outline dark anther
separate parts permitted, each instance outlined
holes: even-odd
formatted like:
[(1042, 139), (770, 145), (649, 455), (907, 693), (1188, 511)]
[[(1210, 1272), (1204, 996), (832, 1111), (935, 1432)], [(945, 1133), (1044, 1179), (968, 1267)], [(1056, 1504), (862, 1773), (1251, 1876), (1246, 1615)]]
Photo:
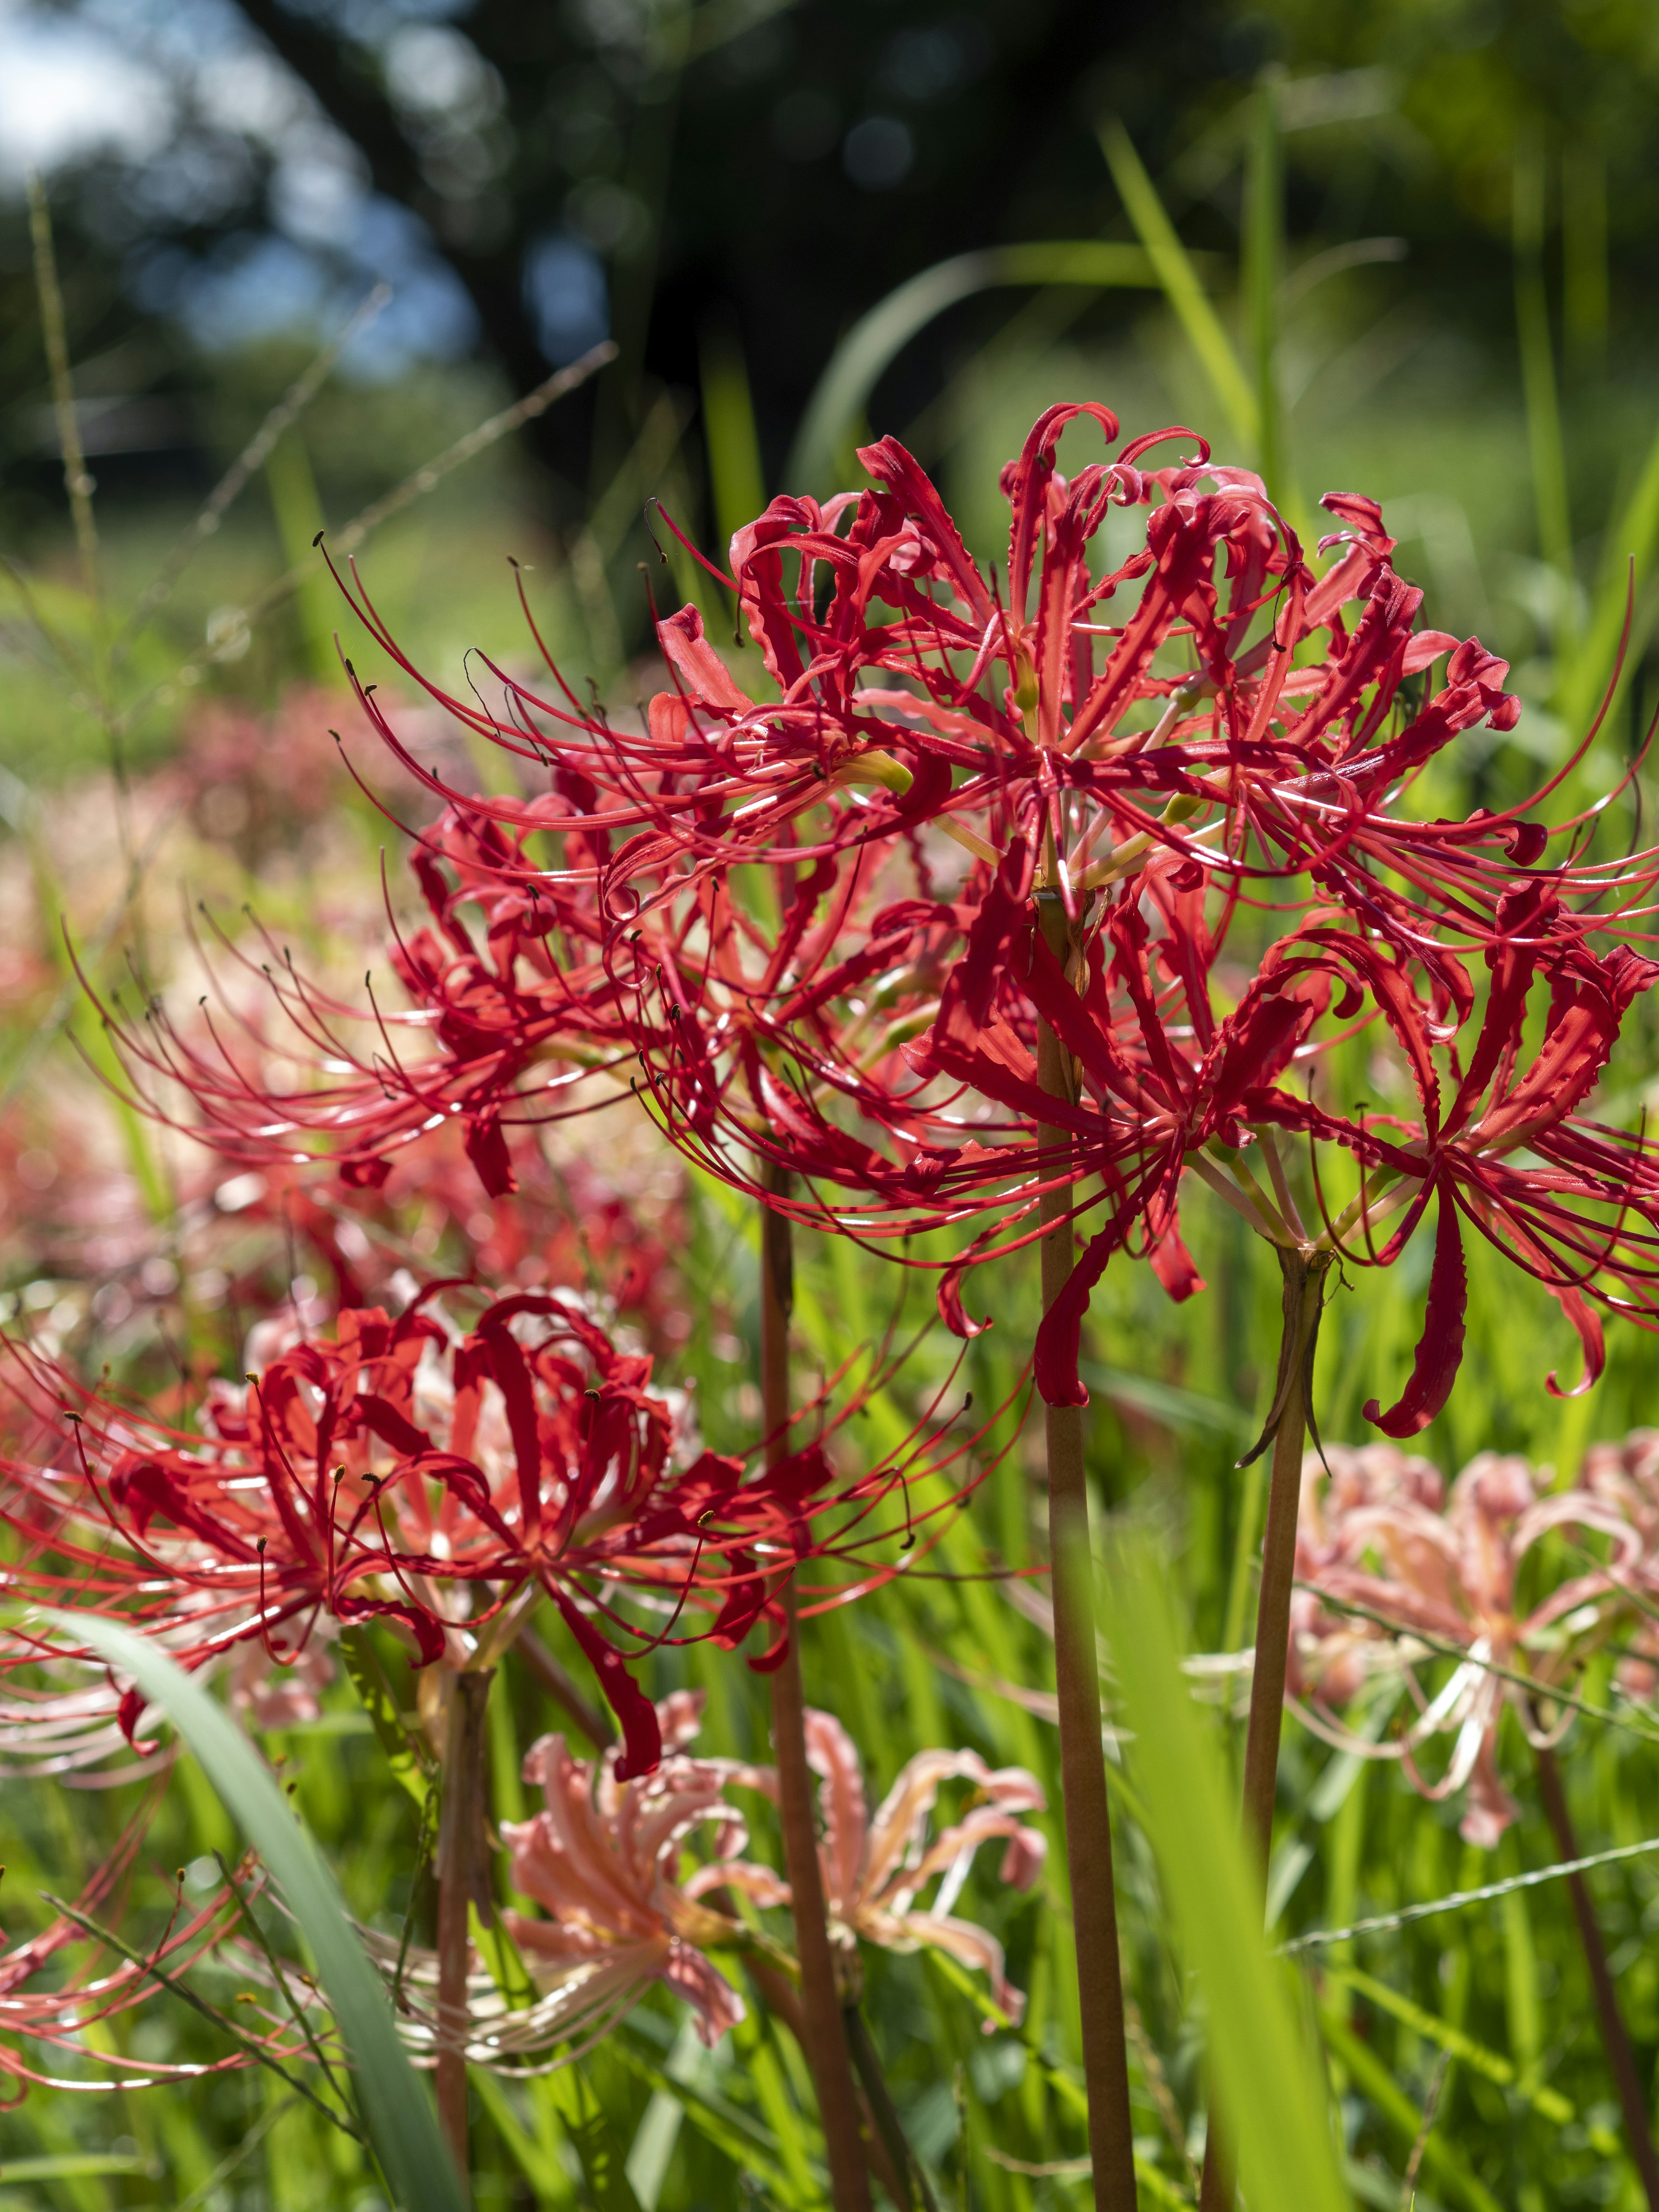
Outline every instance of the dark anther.
[(325, 533), (325, 530), (320, 529), (314, 537), (313, 541), (313, 550), (317, 550), (322, 545)]

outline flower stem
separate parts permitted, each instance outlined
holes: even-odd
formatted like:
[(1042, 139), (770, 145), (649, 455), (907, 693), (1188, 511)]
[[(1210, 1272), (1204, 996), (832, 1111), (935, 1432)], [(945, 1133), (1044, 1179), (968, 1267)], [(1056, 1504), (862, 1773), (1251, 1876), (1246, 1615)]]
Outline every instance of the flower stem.
[(488, 1844), (484, 1827), (485, 1713), (493, 1671), (460, 1671), (453, 1676), (446, 1729), (437, 1863), (439, 1970), (436, 2088), (440, 2120), (465, 2189), (468, 2174), (468, 2091), (465, 2054), (469, 1950), (468, 1906), (474, 1900), (488, 1910)]
[[(1267, 1432), (1273, 1439), (1273, 1456), (1262, 1558), (1245, 1755), (1243, 1825), (1264, 1901), (1271, 1844), (1287, 1662), (1304, 1432), (1308, 1418), (1308, 1393), (1325, 1278), (1334, 1261), (1330, 1253), (1276, 1246), (1284, 1279), (1281, 1345), (1275, 1395)], [(1235, 2176), (1213, 2093), (1200, 2197), (1200, 2212), (1223, 2212), (1233, 2203)]]
[[(870, 2212), (871, 2203), (849, 2057), (837, 1990), (817, 1850), (811, 1778), (806, 1754), (803, 1691), (793, 1591), (792, 1583), (785, 1588), (787, 1642), (784, 1658), (772, 1674), (772, 1729), (786, 1868), (792, 1891), (807, 2059), (817, 2094), (836, 2212)], [(761, 1216), (761, 1361), (763, 1429), (769, 1464), (778, 1464), (788, 1453), (789, 1373), (788, 1338), (793, 1273), (792, 1227), (787, 1217), (767, 1207)], [(781, 1194), (787, 1184), (785, 1172), (768, 1170), (768, 1188)]]
[[(1049, 1522), (1064, 1822), (1071, 1883), (1095, 2203), (1104, 2212), (1133, 2212), (1137, 2203), (1111, 1837), (1103, 1752), (1082, 1413), (1078, 1406), (1045, 1406)], [(1068, 1188), (1045, 1194), (1040, 1218), (1054, 1224), (1040, 1243), (1043, 1310), (1053, 1306), (1074, 1264)], [(1071, 1098), (1074, 1087), (1070, 1056), (1044, 1023), (1038, 1025), (1038, 1080), (1048, 1096)], [(1067, 919), (1058, 895), (1037, 899), (1044, 939), (1063, 966), (1069, 952)]]
[[(1574, 1873), (1565, 1877), (1591, 1983), (1605, 2054), (1623, 2115), (1628, 2151), (1640, 2179), (1650, 2212), (1659, 2212), (1659, 2166), (1641, 2080), (1622, 2014), (1593, 1905), (1583, 1873)], [(1562, 1857), (1570, 1861), (1582, 1855), (1568, 1809), (1559, 1769), (1553, 1750), (1542, 1745), (1534, 1747), (1541, 1801)]]

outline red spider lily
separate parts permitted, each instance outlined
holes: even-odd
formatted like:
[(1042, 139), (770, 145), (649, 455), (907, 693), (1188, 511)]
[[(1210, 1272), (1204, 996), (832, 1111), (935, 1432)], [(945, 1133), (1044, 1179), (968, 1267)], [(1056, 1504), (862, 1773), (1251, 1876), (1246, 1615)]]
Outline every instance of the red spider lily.
[[(279, 1056), (310, 1061), (316, 1080), (274, 1086), (268, 1070), (276, 1048), (259, 1023), (234, 1012), (242, 1043), (223, 1037), (213, 1015), (182, 1030), (155, 1000), (140, 1026), (106, 1008), (111, 1038), (134, 1083), (179, 1085), (197, 1109), (192, 1123), (179, 1124), (165, 1101), (142, 1086), (136, 1101), (152, 1117), (208, 1139), (224, 1158), (246, 1166), (307, 1165), (322, 1156), (351, 1188), (382, 1185), (399, 1152), (455, 1118), (484, 1190), (496, 1197), (515, 1188), (511, 1152), (501, 1127), (503, 1107), (518, 1107), (517, 1120), (547, 1121), (605, 1103), (588, 1090), (565, 1102), (591, 1076), (626, 1064), (632, 1040), (618, 1011), (617, 982), (599, 955), (603, 932), (591, 879), (560, 893), (477, 814), (453, 810), (418, 842), (410, 860), (433, 921), (407, 939), (394, 933), (391, 962), (412, 1004), (408, 1011), (356, 1007), (306, 981), (286, 951), (266, 936), (267, 961), (256, 963), (216, 932), (234, 963), (266, 989), (290, 1027)], [(463, 908), (477, 907), (487, 933), (482, 951), (467, 927)]]
[[(242, 1900), (227, 1887), (191, 1913), (174, 1908), (160, 1938), (143, 1950), (100, 1961), (102, 1945), (72, 1917), (58, 1915), (40, 1933), (0, 1949), (0, 2073), (20, 2084), (20, 2095), (32, 2087), (106, 2094), (185, 2080), (255, 2063), (252, 2053), (239, 2050), (210, 2063), (172, 2063), (136, 2058), (111, 2048), (100, 2032), (114, 2017), (150, 2002), (168, 2002), (153, 1967), (175, 1977), (224, 1945), (242, 1917)], [(153, 1802), (131, 1821), (112, 1854), (88, 1878), (76, 1900), (75, 1912), (95, 1922), (123, 1889), (142, 1843)], [(27, 2053), (30, 2044), (63, 2050), (82, 2062), (95, 2049), (104, 2071), (56, 2075), (41, 2071)], [(273, 2057), (304, 2057), (286, 2021), (261, 2041)]]
[[(1517, 1813), (1497, 1768), (1498, 1728), (1505, 1705), (1513, 1706), (1531, 1741), (1558, 1742), (1573, 1717), (1569, 1707), (1549, 1729), (1540, 1728), (1534, 1705), (1569, 1683), (1618, 1622), (1635, 1612), (1629, 1591), (1635, 1576), (1651, 1570), (1642, 1534), (1616, 1506), (1582, 1488), (1544, 1496), (1524, 1461), (1484, 1452), (1457, 1476), (1448, 1501), (1438, 1470), (1386, 1444), (1355, 1449), (1336, 1445), (1304, 1461), (1297, 1562), (1303, 1589), (1294, 1601), (1290, 1683), (1301, 1718), (1322, 1738), (1368, 1758), (1400, 1759), (1416, 1789), (1435, 1801), (1465, 1791), (1464, 1839), (1492, 1847)], [(1523, 1563), (1547, 1535), (1556, 1530), (1610, 1540), (1609, 1562), (1560, 1578), (1530, 1610), (1516, 1611), (1516, 1583)], [(1402, 1734), (1379, 1742), (1345, 1727), (1336, 1712), (1376, 1676), (1403, 1680), (1419, 1711)], [(1414, 1669), (1440, 1656), (1423, 1636), (1468, 1654), (1432, 1698), (1419, 1686)], [(1450, 1760), (1439, 1781), (1426, 1779), (1418, 1759), (1423, 1745), (1441, 1734), (1455, 1738)], [(1536, 1693), (1507, 1677), (1518, 1673), (1536, 1677)]]
[[(345, 1625), (387, 1617), (412, 1638), (421, 1663), (487, 1664), (542, 1594), (556, 1604), (595, 1670), (624, 1730), (628, 1776), (649, 1771), (659, 1753), (654, 1713), (629, 1674), (626, 1655), (702, 1634), (732, 1648), (763, 1620), (781, 1626), (781, 1584), (805, 1557), (854, 1562), (866, 1588), (897, 1571), (891, 1505), (902, 1498), (907, 1540), (936, 1527), (944, 1503), (910, 1510), (911, 1485), (945, 1475), (975, 1447), (922, 1421), (895, 1459), (865, 1474), (840, 1475), (826, 1448), (862, 1401), (858, 1391), (811, 1409), (821, 1432), (761, 1472), (706, 1451), (678, 1466), (684, 1431), (669, 1401), (650, 1391), (650, 1358), (620, 1351), (572, 1301), (524, 1293), (492, 1304), (464, 1334), (423, 1299), (394, 1322), (380, 1309), (342, 1313), (334, 1337), (293, 1340), (246, 1388), (215, 1387), (196, 1436), (130, 1413), (17, 1352), (22, 1389), (55, 1459), (9, 1462), (0, 1505), (22, 1553), (3, 1583), (16, 1597), (116, 1611), (191, 1668), (254, 1641), (274, 1660), (293, 1661), (323, 1617)], [(26, 1625), (7, 1633), (3, 1662), (10, 1671), (45, 1663), (59, 1679), (84, 1653)], [(76, 1693), (72, 1751), (106, 1748), (98, 1704)], [(131, 1740), (143, 1702), (132, 1690), (104, 1703)], [(70, 1726), (46, 1692), (41, 1725)], [(891, 1380), (892, 1363), (878, 1359), (871, 1388)]]
[[(1556, 1296), (1583, 1340), (1588, 1388), (1602, 1364), (1595, 1299), (1650, 1327), (1659, 1317), (1659, 1164), (1651, 1144), (1588, 1120), (1578, 1111), (1606, 1064), (1625, 1013), (1659, 970), (1621, 945), (1599, 957), (1560, 919), (1544, 885), (1522, 882), (1498, 907), (1506, 937), (1487, 954), (1493, 981), (1477, 1021), (1471, 979), (1455, 955), (1431, 948), (1409, 957), (1316, 911), (1301, 930), (1271, 946), (1231, 1012), (1213, 1005), (1216, 945), (1200, 898), (1159, 866), (1139, 895), (1112, 900), (1079, 954), (1074, 986), (1029, 920), (1012, 940), (1010, 973), (1075, 1060), (1080, 1083), (1073, 1103), (1044, 1097), (1029, 1051), (994, 1012), (975, 1021), (955, 977), (920, 1060), (1065, 1139), (1037, 1136), (976, 1158), (940, 1187), (954, 1200), (975, 1180), (1003, 1195), (1004, 1226), (1028, 1214), (1043, 1185), (1098, 1176), (1106, 1216), (1038, 1339), (1038, 1384), (1051, 1402), (1082, 1402), (1075, 1367), (1079, 1331), (1090, 1292), (1112, 1255), (1140, 1236), (1166, 1288), (1182, 1297), (1200, 1284), (1178, 1236), (1177, 1190), (1188, 1168), (1214, 1187), (1269, 1241), (1382, 1266), (1395, 1259), (1437, 1197), (1439, 1219), (1427, 1325), (1410, 1382), (1389, 1413), (1367, 1413), (1395, 1436), (1420, 1430), (1445, 1403), (1461, 1356), (1466, 1281), (1459, 1220), (1466, 1220)], [(1311, 1079), (1329, 1015), (1341, 1032), (1380, 1019), (1417, 1085), (1421, 1119), (1332, 1113), (1317, 1101)], [(1309, 1139), (1313, 1231), (1305, 1229), (1286, 1180), (1275, 1131)], [(1359, 1173), (1358, 1195), (1333, 1215), (1317, 1157), (1321, 1145), (1338, 1146)], [(1522, 1035), (1534, 983), (1549, 987), (1542, 1044), (1527, 1066)], [(1255, 1143), (1272, 1182), (1265, 1190), (1239, 1156)], [(1380, 1249), (1372, 1232), (1402, 1206), (1403, 1216)]]
[[(657, 625), (675, 688), (656, 696), (641, 728), (581, 708), (550, 662), (562, 699), (548, 701), (504, 675), (501, 715), (424, 684), (358, 586), (352, 604), (388, 653), (469, 731), (584, 789), (592, 834), (576, 863), (604, 876), (615, 915), (707, 868), (819, 855), (934, 819), (994, 863), (1014, 839), (1037, 865), (1048, 840), (1069, 905), (1078, 887), (1122, 872), (1152, 839), (1203, 857), (1200, 831), (1159, 824), (1166, 806), (1210, 815), (1234, 866), (1251, 834), (1274, 872), (1359, 871), (1370, 896), (1381, 860), (1435, 888), (1452, 854), (1470, 881), (1542, 838), (1518, 813), (1372, 835), (1381, 793), (1474, 723), (1512, 727), (1519, 704), (1501, 689), (1504, 666), (1476, 643), (1415, 628), (1423, 595), (1397, 578), (1375, 502), (1332, 494), (1342, 557), (1317, 581), (1256, 477), (1210, 463), (1204, 442), (1181, 428), (1156, 431), (1066, 481), (1054, 466), (1061, 432), (1085, 416), (1115, 442), (1117, 418), (1091, 404), (1050, 407), (1003, 476), (1012, 517), (1006, 592), (973, 562), (937, 492), (912, 457), (891, 438), (860, 453), (878, 489), (830, 503), (782, 497), (732, 539), (730, 577), (778, 698), (751, 698), (709, 646), (692, 606)], [(1097, 578), (1090, 562), (1111, 510), (1147, 508), (1146, 544)], [(553, 797), (468, 801), (515, 832), (546, 825), (563, 811)], [(451, 799), (366, 692), (364, 705), (398, 758), (434, 794)], [(1448, 682), (1431, 700), (1409, 703), (1401, 687), (1445, 655)], [(1139, 465), (1150, 449), (1192, 438), (1196, 462), (1152, 471)]]

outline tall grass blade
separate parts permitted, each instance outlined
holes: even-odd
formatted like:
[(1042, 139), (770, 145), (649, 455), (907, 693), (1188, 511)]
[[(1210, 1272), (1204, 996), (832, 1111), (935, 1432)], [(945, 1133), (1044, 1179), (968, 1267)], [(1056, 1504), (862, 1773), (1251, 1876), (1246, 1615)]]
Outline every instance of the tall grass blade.
[(320, 561), (313, 555), (313, 545), (326, 520), (301, 432), (296, 427), (265, 456), (264, 471), (283, 557), (289, 570), (302, 572), (295, 600), (307, 673), (321, 686), (339, 686), (344, 679), (333, 640), (337, 615), (337, 594)]
[[(1547, 179), (1543, 148), (1535, 136), (1527, 135), (1516, 147), (1513, 174), (1513, 240), (1517, 327), (1540, 550), (1543, 559), (1569, 583), (1571, 578), (1571, 540), (1563, 434), (1543, 267)], [(1569, 620), (1564, 593), (1562, 623)]]
[(310, 1946), (319, 1979), (351, 2055), (371, 2136), (396, 2201), (404, 2212), (465, 2212), (465, 2197), (440, 2135), (430, 2096), (410, 2065), (397, 2033), (387, 1994), (349, 1923), (337, 1883), (282, 1796), (268, 1767), (222, 1709), (167, 1656), (115, 1623), (84, 1613), (62, 1620), (114, 1668), (134, 1680), (151, 1703), (165, 1711), (275, 1879)]
[(1285, 496), (1285, 445), (1279, 359), (1284, 260), (1283, 173), (1279, 86), (1275, 73), (1265, 71), (1253, 98), (1246, 166), (1241, 283), (1258, 421), (1257, 465), (1271, 496), (1282, 506)]
[(1563, 319), (1568, 367), (1578, 379), (1597, 375), (1605, 367), (1609, 316), (1609, 281), (1606, 159), (1597, 149), (1573, 144), (1562, 149)]
[(763, 460), (745, 361), (738, 332), (730, 320), (711, 320), (702, 333), (700, 358), (703, 426), (710, 479), (711, 501), (721, 558), (735, 531), (763, 512), (767, 503)]
[(1562, 656), (1553, 704), (1570, 734), (1579, 736), (1595, 717), (1616, 663), (1633, 580), (1636, 611), (1620, 691), (1627, 685), (1653, 622), (1646, 592), (1659, 551), (1659, 430), (1656, 433), (1624, 510), (1606, 533), (1604, 558), (1584, 633), (1575, 651)]
[(790, 490), (823, 493), (848, 465), (850, 441), (877, 380), (907, 343), (946, 308), (979, 292), (997, 287), (1063, 286), (1155, 289), (1161, 279), (1151, 257), (1136, 246), (1081, 240), (1005, 246), (964, 253), (921, 271), (890, 293), (854, 325), (831, 357), (808, 404), (785, 471), (785, 484)]
[(1158, 281), (1198, 359), (1231, 436), (1253, 452), (1260, 448), (1261, 424), (1256, 393), (1202, 285), (1196, 264), (1182, 242), (1126, 130), (1116, 117), (1108, 117), (1099, 128), (1103, 149), (1121, 201), (1157, 272)]
[(1261, 1928), (1258, 1877), (1252, 1877), (1216, 1747), (1207, 1738), (1180, 1672), (1181, 1648), (1167, 1600), (1167, 1566), (1148, 1543), (1139, 1540), (1121, 1544), (1109, 1577), (1107, 1618), (1125, 1717), (1134, 1731), (1134, 1769), (1177, 1938), (1196, 1976), (1209, 2015), (1212, 2075), (1239, 2148), (1246, 2193), (1255, 2212), (1340, 2212), (1347, 2204), (1320, 2085), (1304, 2050), (1279, 1972), (1269, 1959)]
[(66, 493), (70, 502), (83, 587), (102, 620), (98, 538), (92, 501), (94, 483), (86, 466), (74, 396), (64, 307), (58, 277), (50, 211), (44, 183), (38, 173), (30, 173), (27, 185), (32, 249), (44, 341), (48, 361), (54, 413)]

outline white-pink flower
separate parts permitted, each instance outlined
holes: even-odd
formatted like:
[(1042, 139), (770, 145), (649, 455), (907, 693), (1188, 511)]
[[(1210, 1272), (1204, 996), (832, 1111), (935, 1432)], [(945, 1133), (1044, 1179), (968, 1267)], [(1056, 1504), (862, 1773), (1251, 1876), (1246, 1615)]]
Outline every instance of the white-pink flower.
[[(525, 1759), (525, 1778), (543, 1790), (544, 1808), (527, 1822), (503, 1825), (514, 1888), (544, 1908), (545, 1919), (508, 1911), (505, 1917), (526, 1964), (544, 1993), (568, 1998), (557, 2010), (565, 2032), (601, 2033), (659, 1978), (695, 2008), (701, 2039), (710, 2046), (745, 2014), (742, 1997), (705, 1954), (707, 1947), (736, 1933), (732, 1919), (703, 1901), (714, 1891), (742, 1888), (763, 1905), (780, 1902), (787, 1893), (771, 1870), (740, 1860), (748, 1836), (741, 1814), (723, 1794), (733, 1784), (770, 1790), (771, 1774), (731, 1760), (696, 1759), (682, 1752), (699, 1727), (703, 1694), (681, 1692), (658, 1704), (665, 1757), (654, 1772), (625, 1783), (617, 1780), (615, 1748), (598, 1761), (577, 1759), (557, 1734), (540, 1740)], [(714, 1860), (682, 1873), (687, 1838), (703, 1824), (714, 1826)]]
[[(1045, 1861), (1047, 1838), (1017, 1816), (1046, 1808), (1036, 1778), (1021, 1768), (991, 1770), (973, 1750), (927, 1750), (907, 1763), (872, 1818), (858, 1752), (844, 1727), (828, 1713), (808, 1708), (805, 1719), (809, 1759), (819, 1777), (823, 1830), (820, 1859), (832, 1926), (845, 1945), (860, 1937), (896, 1952), (933, 1946), (988, 1975), (994, 2001), (1017, 2023), (1024, 2013), (1024, 1996), (1006, 1981), (1002, 1946), (988, 1929), (951, 1914), (980, 1845), (993, 1839), (1005, 1842), (999, 1878), (1024, 1891), (1035, 1884)], [(929, 1839), (929, 1826), (941, 1784), (954, 1778), (972, 1783), (979, 1796), (958, 1820)], [(918, 1903), (921, 1892), (937, 1878), (940, 1885), (927, 1906)]]
[[(1316, 1734), (1368, 1757), (1401, 1759), (1415, 1788), (1432, 1801), (1465, 1791), (1464, 1839), (1490, 1848), (1517, 1814), (1496, 1766), (1498, 1729), (1505, 1704), (1513, 1704), (1528, 1737), (1540, 1743), (1559, 1741), (1572, 1715), (1540, 1735), (1528, 1692), (1507, 1674), (1534, 1675), (1542, 1692), (1563, 1683), (1629, 1601), (1623, 1594), (1638, 1574), (1646, 1545), (1620, 1500), (1582, 1488), (1540, 1495), (1532, 1468), (1518, 1457), (1483, 1452), (1458, 1474), (1443, 1510), (1444, 1486), (1437, 1469), (1390, 1445), (1328, 1446), (1328, 1479), (1317, 1455), (1304, 1459), (1297, 1548), (1298, 1591), (1293, 1610), (1288, 1693)], [(1524, 1614), (1515, 1610), (1517, 1575), (1529, 1551), (1551, 1530), (1612, 1540), (1607, 1565), (1561, 1578)], [(1375, 1743), (1342, 1726), (1334, 1709), (1352, 1700), (1368, 1677), (1384, 1671), (1401, 1674), (1419, 1709), (1413, 1723), (1395, 1740)], [(1420, 1690), (1413, 1668), (1436, 1657), (1436, 1644), (1468, 1655), (1432, 1698)], [(1451, 1759), (1437, 1782), (1422, 1774), (1416, 1753), (1431, 1736), (1453, 1735)], [(1364, 1607), (1382, 1622), (1327, 1607), (1324, 1598)]]

